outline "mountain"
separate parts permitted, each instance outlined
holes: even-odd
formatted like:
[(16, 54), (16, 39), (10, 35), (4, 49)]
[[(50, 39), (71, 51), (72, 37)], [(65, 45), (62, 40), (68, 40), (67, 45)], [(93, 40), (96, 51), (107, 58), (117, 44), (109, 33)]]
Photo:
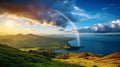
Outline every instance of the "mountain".
[(66, 37), (51, 37), (53, 36), (49, 37), (45, 36), (41, 36), (30, 34), (26, 35), (20, 34), (16, 35), (0, 35), (0, 43), (2, 44), (6, 44), (15, 48), (33, 48), (31, 47), (40, 48), (44, 48), (55, 49), (62, 48), (67, 45), (68, 45), (67, 42), (69, 40), (73, 39), (74, 38)]

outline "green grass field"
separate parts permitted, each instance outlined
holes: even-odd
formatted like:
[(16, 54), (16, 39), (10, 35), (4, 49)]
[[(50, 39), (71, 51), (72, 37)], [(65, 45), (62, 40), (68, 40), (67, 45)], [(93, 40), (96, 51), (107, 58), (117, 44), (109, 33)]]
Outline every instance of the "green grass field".
[(64, 63), (62, 62), (54, 61), (47, 57), (47, 59), (45, 56), (41, 55), (34, 54), (21, 51), (15, 48), (10, 47), (6, 45), (1, 45), (0, 43), (0, 67), (81, 67), (81, 66), (73, 64)]

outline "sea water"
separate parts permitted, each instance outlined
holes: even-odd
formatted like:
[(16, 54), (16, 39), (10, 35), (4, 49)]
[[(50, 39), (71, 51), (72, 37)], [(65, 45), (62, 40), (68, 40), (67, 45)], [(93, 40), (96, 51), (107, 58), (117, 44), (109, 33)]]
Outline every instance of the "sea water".
[[(82, 48), (79, 50), (57, 50), (60, 52), (92, 52), (98, 54), (104, 54), (105, 55), (120, 51), (120, 34), (81, 34), (80, 39), (80, 46), (84, 46), (84, 48)], [(77, 40), (76, 39), (71, 41), (67, 42), (72, 45), (70, 46), (76, 46), (77, 44)]]

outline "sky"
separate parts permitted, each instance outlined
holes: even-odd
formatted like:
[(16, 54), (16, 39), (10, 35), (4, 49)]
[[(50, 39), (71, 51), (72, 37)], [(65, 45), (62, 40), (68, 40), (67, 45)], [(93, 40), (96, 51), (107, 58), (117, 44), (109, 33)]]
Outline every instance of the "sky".
[(118, 0), (0, 0), (0, 33), (3, 34), (14, 34), (21, 33), (28, 34), (26, 33), (41, 34), (67, 34), (66, 30), (80, 28), (88, 27), (89, 26), (93, 26), (97, 24), (108, 24), (114, 21), (120, 20), (120, 1)]
[(94, 18), (82, 21), (83, 22), (79, 24), (78, 22), (78, 26), (90, 26), (94, 24), (101, 23), (108, 23), (114, 20), (116, 20), (120, 19), (120, 12), (119, 14), (120, 10), (120, 3), (119, 5), (120, 1), (120, 0), (76, 0), (76, 5), (80, 8), (86, 12), (86, 15), (90, 15), (91, 17), (94, 16)]

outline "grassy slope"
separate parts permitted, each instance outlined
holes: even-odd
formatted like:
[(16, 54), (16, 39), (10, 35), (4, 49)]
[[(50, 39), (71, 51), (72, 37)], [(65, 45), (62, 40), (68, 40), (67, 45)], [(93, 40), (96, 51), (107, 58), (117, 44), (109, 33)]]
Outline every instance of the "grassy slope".
[(47, 37), (39, 36), (30, 34), (28, 35), (0, 35), (0, 43), (2, 44), (6, 44), (13, 47), (18, 48), (25, 48), (30, 47), (45, 48), (50, 48), (54, 49), (59, 48), (57, 49), (62, 48), (63, 48), (65, 44), (66, 46), (67, 44), (67, 40), (70, 40), (72, 38), (64, 38), (60, 37), (62, 38), (58, 37), (60, 38), (55, 37), (57, 38)]
[(103, 56), (99, 54), (95, 54), (88, 52), (84, 52), (80, 53), (75, 53), (61, 54), (55, 57), (57, 58), (54, 60), (63, 61), (61, 62), (66, 62), (70, 63), (79, 64), (83, 66), (90, 67), (120, 67), (120, 52), (116, 52), (106, 56)]
[(41, 55), (34, 55), (29, 53), (23, 52), (14, 48), (10, 47), (6, 45), (1, 45), (0, 43), (0, 67), (81, 67), (79, 65), (69, 64), (56, 61), (54, 61)]

